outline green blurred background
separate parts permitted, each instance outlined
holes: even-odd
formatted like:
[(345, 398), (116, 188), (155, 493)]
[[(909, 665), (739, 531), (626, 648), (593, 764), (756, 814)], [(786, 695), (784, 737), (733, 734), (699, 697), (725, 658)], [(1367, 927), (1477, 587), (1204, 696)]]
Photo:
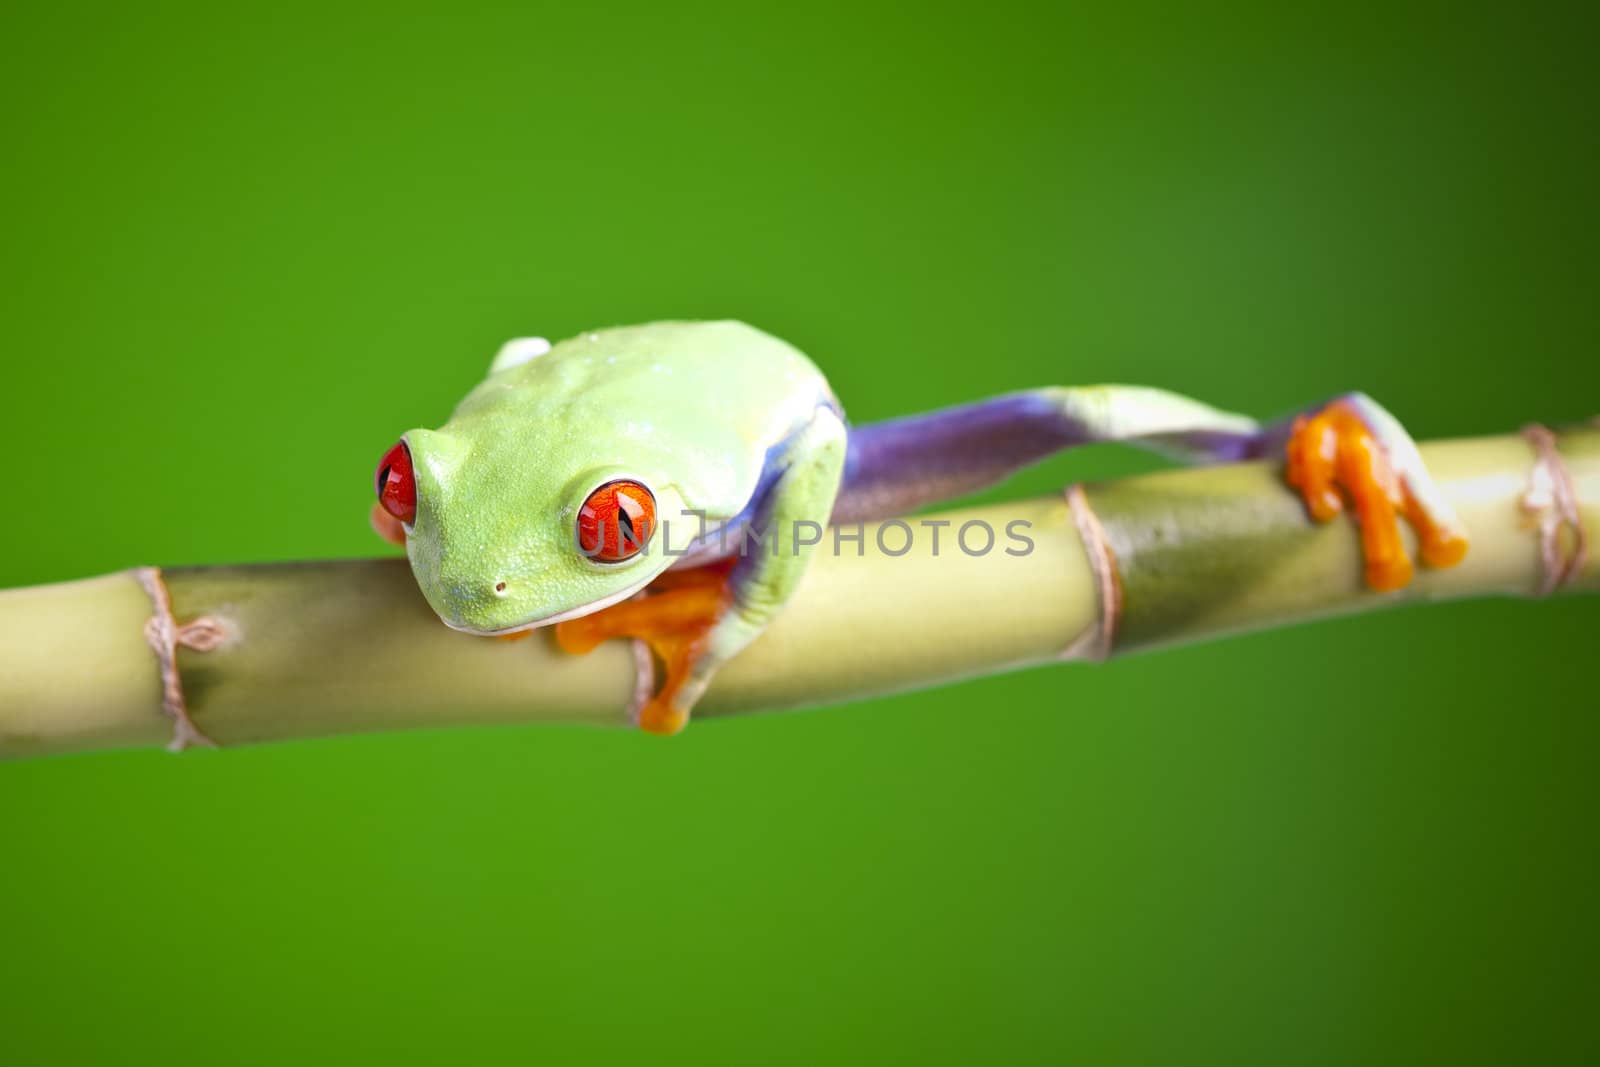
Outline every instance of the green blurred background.
[[(858, 421), (1045, 383), (1137, 380), (1267, 415), (1356, 387), (1378, 395), (1423, 438), (1498, 431), (1600, 411), (1595, 37), (1588, 23), (1516, 7), (1494, 22), (1452, 7), (1192, 12), (1136, 9), (684, 6), (337, 7), (13, 4), (0, 15), (0, 348), (7, 457), (0, 586), (52, 581), (134, 565), (357, 556), (381, 551), (365, 524), (373, 463), (402, 428), (441, 421), (505, 337), (671, 317), (741, 317), (813, 353)], [(192, 754), (116, 753), (0, 766), (0, 1057), (9, 1063), (559, 1062), (1577, 1062), (1600, 1055), (1596, 849), (1594, 601), (1462, 603), (1330, 622), (1088, 668), (1063, 666), (818, 712), (701, 724), (676, 741), (555, 727), (414, 733)], [(1148, 459), (1096, 448), (1034, 470), (1000, 496), (1149, 467)]]

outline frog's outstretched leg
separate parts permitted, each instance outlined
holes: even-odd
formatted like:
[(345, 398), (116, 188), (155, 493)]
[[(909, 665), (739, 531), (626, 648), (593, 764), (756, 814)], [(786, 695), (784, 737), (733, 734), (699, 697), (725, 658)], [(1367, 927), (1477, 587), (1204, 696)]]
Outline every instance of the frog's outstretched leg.
[(1023, 468), (1070, 447), (1097, 442), (1128, 442), (1185, 462), (1213, 462), (1253, 458), (1262, 452), (1264, 430), (1255, 420), (1159, 389), (1120, 385), (1086, 387), (1053, 387), (1006, 395), (940, 411), (851, 427), (845, 476), (832, 516), (835, 523), (887, 518), (995, 485)]
[(709, 566), (665, 573), (649, 594), (555, 626), (557, 642), (567, 651), (584, 652), (612, 636), (630, 636), (646, 641), (664, 662), (667, 675), (657, 694), (639, 711), (639, 727), (652, 733), (671, 734), (684, 728), (691, 709), (719, 667), (748, 645), (778, 612), (794, 590), (819, 538), (800, 538), (798, 523), (821, 523), (837, 495), (846, 454), (846, 431), (833, 409), (824, 407), (770, 459), (776, 474), (744, 536), (744, 551), (738, 558)]
[(1401, 514), (1417, 530), (1425, 563), (1448, 567), (1463, 558), (1467, 543), (1464, 529), (1431, 479), (1409, 434), (1386, 410), (1363, 394), (1349, 394), (1302, 415), (1268, 426), (1162, 390), (1129, 386), (1044, 388), (923, 415), (851, 428), (845, 478), (832, 515), (835, 522), (883, 518), (993, 485), (1021, 468), (1081, 443), (1120, 441), (1140, 445), (1187, 462), (1226, 462), (1283, 453), (1287, 460), (1286, 477), (1320, 522), (1336, 516), (1348, 494), (1362, 531), (1369, 585), (1377, 589), (1399, 588), (1412, 576), (1398, 528)]

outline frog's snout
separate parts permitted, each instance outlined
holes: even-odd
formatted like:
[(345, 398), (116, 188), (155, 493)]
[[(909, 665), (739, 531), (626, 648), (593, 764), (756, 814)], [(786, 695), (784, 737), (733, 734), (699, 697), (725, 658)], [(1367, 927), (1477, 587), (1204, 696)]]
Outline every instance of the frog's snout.
[(446, 625), (463, 632), (481, 635), (495, 635), (526, 628), (538, 613), (538, 605), (528, 603), (529, 594), (541, 585), (537, 577), (490, 569), (486, 574), (453, 576), (436, 583), (424, 583), (424, 590), (433, 590), (428, 599), (435, 612)]

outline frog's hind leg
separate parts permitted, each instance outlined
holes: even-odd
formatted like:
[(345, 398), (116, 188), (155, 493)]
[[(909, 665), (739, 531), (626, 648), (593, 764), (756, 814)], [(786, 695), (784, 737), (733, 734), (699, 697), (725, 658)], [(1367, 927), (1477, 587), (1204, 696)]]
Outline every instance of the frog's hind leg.
[(939, 412), (851, 428), (844, 482), (832, 516), (836, 523), (884, 518), (994, 485), (1014, 472), (1065, 449), (1092, 442), (1127, 442), (1188, 462), (1221, 462), (1284, 455), (1287, 482), (1301, 493), (1313, 518), (1326, 522), (1341, 511), (1348, 497), (1361, 529), (1368, 585), (1380, 590), (1402, 587), (1413, 573), (1398, 526), (1402, 517), (1416, 529), (1424, 562), (1432, 566), (1451, 566), (1466, 553), (1466, 532), (1424, 466), (1412, 438), (1392, 415), (1370, 398), (1354, 393), (1268, 426), (1163, 390), (1121, 385), (1048, 388), (1003, 396)]
[(1213, 462), (1255, 458), (1264, 446), (1263, 429), (1255, 420), (1159, 389), (1121, 385), (1053, 387), (1006, 395), (921, 415), (851, 427), (844, 480), (832, 517), (837, 522), (887, 518), (995, 485), (1015, 472), (1071, 447), (1096, 442), (1128, 442), (1185, 462)]

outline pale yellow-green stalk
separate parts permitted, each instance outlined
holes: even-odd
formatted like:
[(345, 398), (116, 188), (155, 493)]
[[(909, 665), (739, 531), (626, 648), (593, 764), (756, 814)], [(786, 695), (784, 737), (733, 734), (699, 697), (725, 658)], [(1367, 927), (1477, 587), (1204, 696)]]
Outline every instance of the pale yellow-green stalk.
[[(1272, 464), (1256, 463), (1166, 472), (1086, 487), (1073, 508), (1070, 494), (927, 516), (947, 521), (935, 556), (930, 529), (911, 519), (911, 550), (898, 557), (882, 552), (870, 524), (859, 557), (851, 540), (835, 553), (829, 536), (795, 599), (768, 632), (720, 673), (695, 719), (829, 703), (1074, 657), (1089, 658), (1406, 601), (1490, 595), (1534, 596), (1579, 555), (1584, 530), (1600, 531), (1600, 429), (1582, 427), (1555, 436), (1559, 464), (1527, 433), (1423, 445), (1424, 458), (1470, 531), (1472, 547), (1461, 566), (1421, 571), (1407, 589), (1379, 595), (1364, 588), (1357, 533), (1349, 520), (1313, 525)], [(169, 696), (178, 692), (199, 731), (222, 746), (363, 731), (512, 722), (572, 722), (625, 727), (638, 678), (634, 648), (617, 640), (582, 658), (560, 653), (543, 632), (516, 643), (465, 636), (443, 627), (425, 605), (401, 559), (133, 571), (0, 593), (0, 758), (166, 743), (175, 735)], [(975, 519), (1003, 534), (991, 552), (968, 556), (955, 543), (956, 530)], [(1591, 552), (1562, 582), (1567, 592), (1600, 590), (1600, 552)], [(159, 648), (176, 636), (202, 648), (178, 646), (166, 706)], [(1003, 530), (1015, 520), (1025, 520), (1033, 551), (1010, 556)], [(170, 620), (153, 606), (151, 580), (171, 594)], [(1563, 490), (1574, 500), (1578, 523), (1560, 523)], [(883, 543), (898, 552), (905, 534), (891, 528)]]

